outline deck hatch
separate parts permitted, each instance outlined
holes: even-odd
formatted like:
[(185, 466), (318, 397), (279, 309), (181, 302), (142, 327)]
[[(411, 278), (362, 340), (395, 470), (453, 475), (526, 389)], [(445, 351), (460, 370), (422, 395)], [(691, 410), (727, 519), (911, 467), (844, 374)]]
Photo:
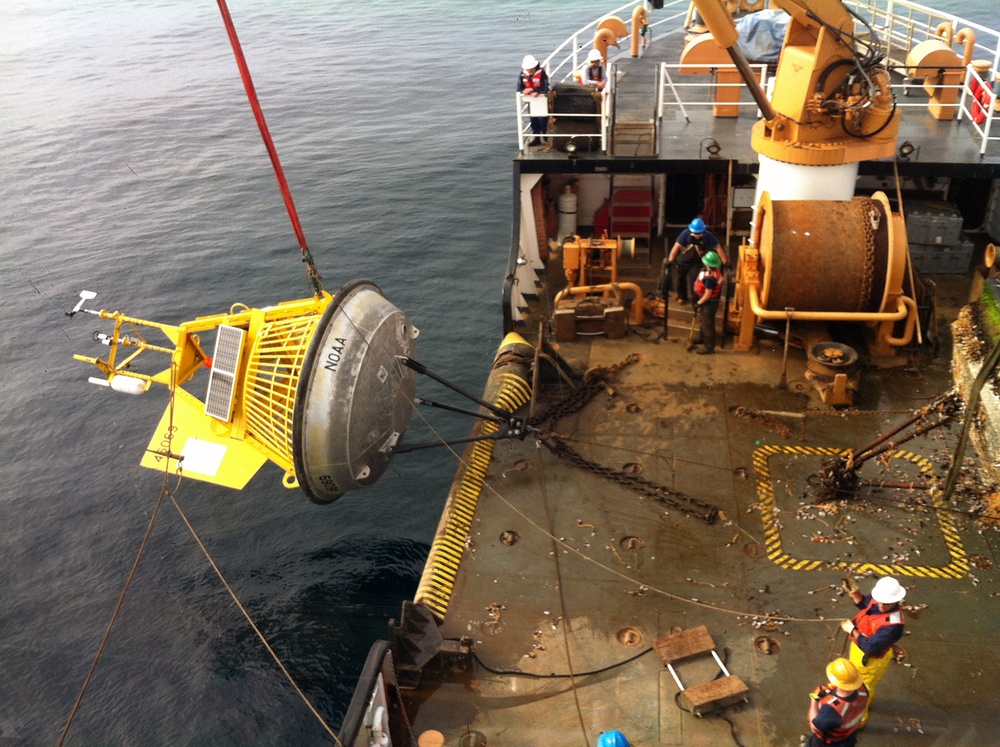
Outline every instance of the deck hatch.
[(243, 329), (222, 324), (218, 330), (205, 404), (205, 414), (224, 421), (229, 421), (231, 417), (236, 377), (239, 367), (245, 333)]

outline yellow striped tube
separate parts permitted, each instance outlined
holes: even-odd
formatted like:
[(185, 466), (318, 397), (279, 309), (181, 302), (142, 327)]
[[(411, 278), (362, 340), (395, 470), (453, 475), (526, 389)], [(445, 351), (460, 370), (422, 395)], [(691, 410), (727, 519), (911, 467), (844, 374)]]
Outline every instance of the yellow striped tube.
[[(446, 502), (414, 601), (425, 606), (441, 621), (445, 618), (491, 458), (496, 441), (487, 440), (470, 443), (464, 453)], [(483, 400), (514, 413), (531, 399), (530, 368), (535, 349), (519, 335), (512, 333), (506, 336), (500, 346), (484, 391)], [(498, 431), (498, 423), (478, 420), (470, 435), (486, 434)]]

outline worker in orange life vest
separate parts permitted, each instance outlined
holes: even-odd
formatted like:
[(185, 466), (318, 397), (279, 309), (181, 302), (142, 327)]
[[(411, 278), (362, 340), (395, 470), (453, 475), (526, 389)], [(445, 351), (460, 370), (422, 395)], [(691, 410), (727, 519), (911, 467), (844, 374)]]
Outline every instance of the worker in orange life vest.
[[(549, 80), (546, 72), (534, 56), (529, 54), (522, 59), (522, 70), (519, 78), (517, 90), (524, 96), (536, 96), (546, 95), (549, 89)], [(530, 117), (532, 134), (537, 136), (547, 134), (547, 117)], [(536, 144), (537, 138), (531, 144)]]
[(719, 304), (723, 282), (723, 275), (721, 271), (722, 260), (715, 251), (708, 251), (702, 258), (703, 268), (697, 277), (693, 286), (695, 311), (698, 315), (701, 337), (701, 346), (694, 351), (698, 354), (714, 354), (716, 340), (715, 319)]
[[(727, 263), (727, 256), (716, 236), (708, 230), (703, 218), (696, 217), (678, 236), (670, 251), (665, 258), (661, 272), (665, 284), (666, 276), (669, 265), (675, 264), (677, 285), (677, 302), (685, 305), (693, 294), (692, 288), (695, 277), (702, 268), (702, 257), (709, 251), (715, 251), (722, 260), (723, 264)], [(664, 286), (664, 299), (670, 289)], [(695, 296), (692, 301), (698, 301)]]
[(806, 747), (855, 747), (857, 734), (869, 697), (860, 672), (850, 661), (844, 658), (837, 658), (826, 667), (827, 687), (817, 687), (810, 695), (811, 700), (808, 715), (808, 723), (812, 734)]
[(841, 627), (851, 639), (849, 657), (860, 673), (868, 690), (869, 695), (861, 721), (862, 728), (867, 722), (869, 709), (875, 694), (875, 687), (884, 674), (893, 656), (892, 645), (900, 640), (904, 632), (904, 622), (900, 605), (907, 591), (893, 577), (883, 577), (875, 584), (870, 595), (863, 595), (851, 578), (845, 579), (842, 588), (861, 611), (852, 619), (843, 621)]

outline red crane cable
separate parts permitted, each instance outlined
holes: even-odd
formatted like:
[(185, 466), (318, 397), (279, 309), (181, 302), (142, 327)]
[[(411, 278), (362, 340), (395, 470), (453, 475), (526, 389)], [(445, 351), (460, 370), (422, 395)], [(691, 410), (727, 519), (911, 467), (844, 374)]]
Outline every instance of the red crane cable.
[(282, 167), (272, 138), (268, 129), (234, 25), (225, 0), (217, 0), (249, 101), (270, 159), (296, 236), (302, 253), (302, 260), (306, 265), (307, 273), (317, 294), (323, 291), (322, 279), (315, 265), (306, 241)]

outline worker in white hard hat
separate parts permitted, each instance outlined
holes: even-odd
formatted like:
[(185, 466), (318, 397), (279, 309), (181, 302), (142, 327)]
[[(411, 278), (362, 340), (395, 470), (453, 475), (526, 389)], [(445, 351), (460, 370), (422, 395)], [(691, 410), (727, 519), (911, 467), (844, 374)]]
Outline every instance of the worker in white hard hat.
[(847, 658), (837, 658), (826, 667), (827, 685), (816, 688), (810, 695), (811, 700), (807, 720), (812, 734), (806, 747), (854, 747), (857, 738), (856, 734), (868, 701), (869, 695), (858, 669)]
[[(545, 70), (533, 55), (527, 53), (522, 60), (522, 67), (517, 89), (523, 96), (536, 97), (548, 94), (549, 87), (549, 80)], [(530, 117), (532, 133), (535, 137), (530, 144), (538, 144), (538, 136), (547, 134), (547, 117)]]
[(606, 83), (606, 69), (602, 53), (596, 49), (591, 49), (588, 55), (586, 63), (580, 71), (582, 84), (595, 86), (598, 91), (604, 90)]
[(851, 578), (845, 578), (842, 587), (861, 611), (851, 620), (843, 620), (841, 627), (851, 640), (849, 657), (860, 673), (869, 692), (869, 697), (861, 722), (862, 728), (867, 722), (869, 709), (875, 694), (875, 687), (884, 674), (893, 656), (893, 646), (902, 638), (904, 631), (904, 621), (900, 605), (906, 594), (906, 590), (894, 577), (883, 577), (877, 581), (870, 595), (863, 595)]

